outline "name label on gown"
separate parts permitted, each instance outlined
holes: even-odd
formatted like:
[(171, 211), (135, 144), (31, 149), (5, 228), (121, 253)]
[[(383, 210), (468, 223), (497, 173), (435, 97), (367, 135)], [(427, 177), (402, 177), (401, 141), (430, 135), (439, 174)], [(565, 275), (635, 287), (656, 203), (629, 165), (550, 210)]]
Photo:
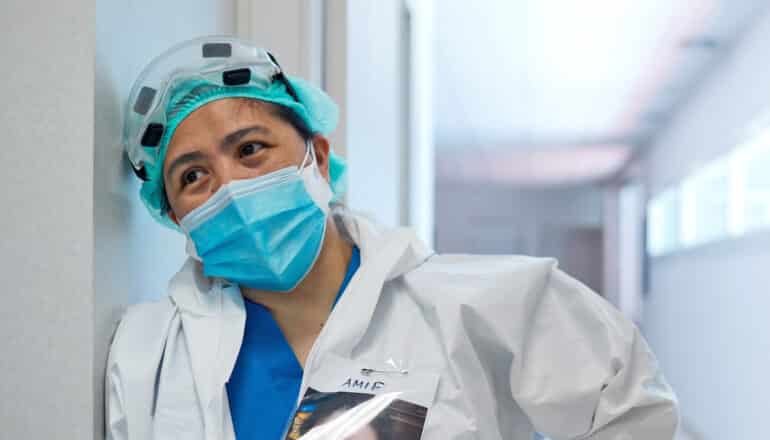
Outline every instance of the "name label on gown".
[(313, 440), (359, 438), (389, 438), (401, 440), (420, 440), (427, 417), (434, 400), (439, 378), (437, 372), (400, 368), (405, 363), (391, 360), (387, 362), (365, 361), (346, 359), (329, 352), (315, 364), (316, 368), (308, 371), (303, 396), (285, 433), (284, 440)]
[(385, 383), (381, 381), (374, 381), (374, 382), (357, 379), (350, 377), (339, 387), (350, 389), (365, 391), (376, 391), (385, 387)]

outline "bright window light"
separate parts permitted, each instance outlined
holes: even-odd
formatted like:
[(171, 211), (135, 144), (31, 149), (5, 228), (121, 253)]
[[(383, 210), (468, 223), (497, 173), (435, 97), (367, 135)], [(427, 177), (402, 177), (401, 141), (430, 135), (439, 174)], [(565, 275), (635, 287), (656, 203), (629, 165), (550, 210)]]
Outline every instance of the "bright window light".
[(770, 228), (770, 113), (749, 125), (749, 139), (738, 146), (727, 156), (716, 159), (683, 180), (679, 186), (666, 191), (651, 200), (648, 206), (648, 250), (651, 256), (665, 255), (678, 249), (700, 245), (727, 238), (741, 236), (760, 229)]
[(681, 207), (681, 200), (679, 188), (672, 188), (662, 193), (650, 202), (648, 209), (648, 253), (652, 256), (659, 256), (667, 254), (674, 251), (680, 247), (681, 239), (680, 229), (681, 219), (680, 213)]
[(682, 223), (683, 245), (690, 246), (704, 244), (725, 237), (728, 232), (728, 215), (729, 209), (728, 160), (721, 157), (698, 171), (684, 182), (682, 189)]
[(744, 149), (737, 149), (729, 160), (729, 197), (728, 220), (728, 233), (730, 236), (737, 237), (745, 233), (746, 229), (746, 177), (747, 161), (749, 156)]

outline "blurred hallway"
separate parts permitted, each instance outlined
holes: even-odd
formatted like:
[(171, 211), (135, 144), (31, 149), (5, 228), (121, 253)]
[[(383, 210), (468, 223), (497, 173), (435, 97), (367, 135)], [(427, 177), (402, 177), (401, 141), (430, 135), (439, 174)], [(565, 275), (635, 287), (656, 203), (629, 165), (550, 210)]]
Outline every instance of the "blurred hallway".
[(569, 0), (295, 0), (135, 1), (73, 0), (66, 3), (4, 0), (0, 6), (0, 54), (4, 60), (0, 125), (4, 134), (0, 263), (7, 299), (0, 313), (0, 378), (0, 427), (7, 438), (104, 438), (104, 373), (108, 349), (119, 316), (130, 305), (163, 297), (170, 278), (186, 257), (184, 235), (155, 223), (137, 195), (140, 186), (124, 156), (121, 124), (132, 82), (150, 59), (173, 44), (206, 34), (234, 35), (272, 50), (287, 71), (323, 88), (339, 105), (340, 123), (329, 143), (350, 164), (344, 205), (389, 227), (409, 226), (437, 252), (532, 255), (559, 259), (561, 267), (597, 292), (640, 327), (681, 402), (682, 440), (766, 439), (765, 414), (770, 407), (770, 318), (770, 93), (770, 3), (766, 0)]
[(701, 0), (600, 2), (589, 9), (576, 3), (522, 1), (488, 1), (469, 9), (457, 0), (436, 5), (436, 246), (439, 251), (479, 253), (517, 253), (557, 257), (563, 267), (617, 306), (643, 329), (681, 401), (683, 439), (753, 439), (766, 437), (763, 414), (770, 405), (770, 391), (763, 374), (770, 369), (770, 302), (764, 293), (770, 264), (770, 89), (770, 19), (767, 2)]

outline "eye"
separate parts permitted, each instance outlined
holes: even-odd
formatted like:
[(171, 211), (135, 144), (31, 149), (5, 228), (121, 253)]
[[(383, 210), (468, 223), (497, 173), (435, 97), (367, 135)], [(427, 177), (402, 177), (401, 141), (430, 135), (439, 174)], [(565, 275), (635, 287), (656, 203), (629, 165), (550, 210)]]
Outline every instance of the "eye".
[(251, 142), (244, 144), (239, 148), (238, 153), (241, 158), (248, 156), (254, 155), (264, 147), (264, 144), (257, 142)]
[(182, 187), (195, 183), (197, 180), (205, 175), (205, 173), (202, 169), (196, 168), (197, 169), (192, 169), (184, 172), (181, 177), (182, 183)]

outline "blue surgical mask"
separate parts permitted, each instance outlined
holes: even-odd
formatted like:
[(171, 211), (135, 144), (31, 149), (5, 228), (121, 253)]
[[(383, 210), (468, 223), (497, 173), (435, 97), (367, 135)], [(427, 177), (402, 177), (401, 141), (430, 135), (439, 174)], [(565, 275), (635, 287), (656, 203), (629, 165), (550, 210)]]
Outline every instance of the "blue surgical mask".
[[(332, 193), (330, 187), (317, 168), (311, 143), (302, 168), (291, 166), (256, 178), (233, 181), (223, 186), (203, 204), (182, 218), (180, 224), (192, 243), (195, 257), (202, 261), (205, 276), (227, 279), (231, 282), (261, 290), (286, 292), (295, 288), (311, 270), (320, 253), (327, 226), (327, 220)], [(309, 158), (312, 163), (303, 166)]]

